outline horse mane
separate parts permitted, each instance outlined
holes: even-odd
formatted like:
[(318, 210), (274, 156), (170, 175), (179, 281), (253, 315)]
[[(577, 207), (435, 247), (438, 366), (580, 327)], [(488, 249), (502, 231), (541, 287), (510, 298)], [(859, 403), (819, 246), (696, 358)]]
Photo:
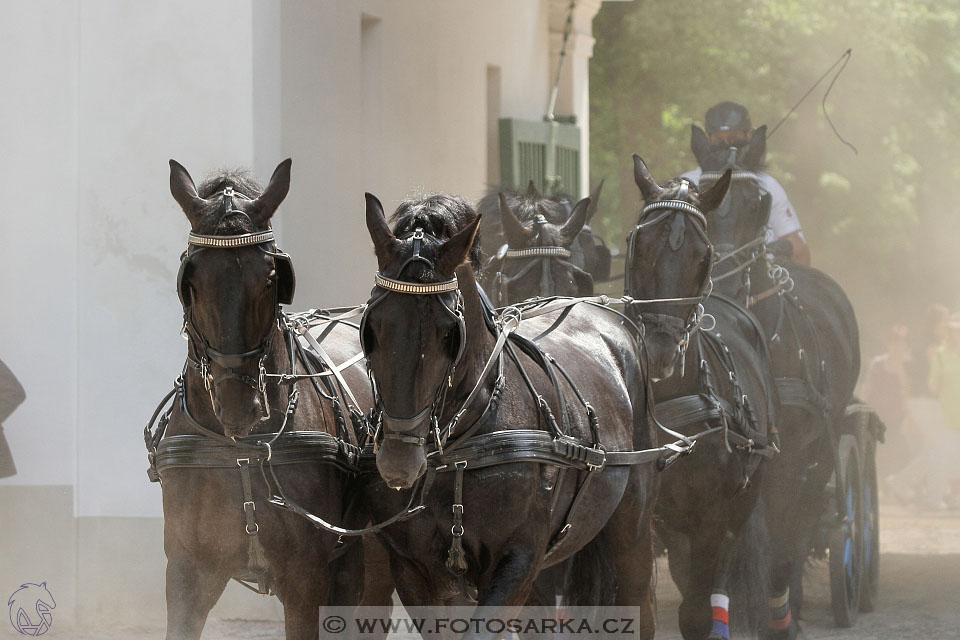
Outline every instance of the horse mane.
[[(208, 175), (197, 188), (198, 195), (202, 198), (207, 199), (221, 192), (227, 187), (231, 187), (236, 191), (252, 199), (258, 197), (262, 192), (262, 187), (254, 178), (252, 172), (246, 169), (236, 168), (218, 170)], [(238, 215), (229, 215), (223, 216), (220, 200), (216, 199), (205, 206), (203, 210), (198, 214), (201, 221), (201, 232), (213, 235), (235, 235), (257, 231), (246, 217)], [(243, 199), (237, 199), (234, 204), (239, 204)]]
[[(444, 194), (435, 194), (419, 199), (403, 201), (390, 219), (394, 224), (394, 234), (399, 237), (410, 233), (418, 227), (441, 240), (447, 240), (473, 222), (478, 214), (463, 197)], [(479, 232), (469, 254), (470, 262), (476, 272), (480, 269), (481, 244)]]

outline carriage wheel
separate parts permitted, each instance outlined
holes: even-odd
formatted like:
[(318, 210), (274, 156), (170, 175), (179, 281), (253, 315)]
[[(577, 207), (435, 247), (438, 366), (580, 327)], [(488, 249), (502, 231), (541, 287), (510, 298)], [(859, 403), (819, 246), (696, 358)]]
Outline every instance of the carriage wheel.
[(855, 623), (859, 605), (864, 552), (862, 537), (864, 529), (862, 480), (860, 469), (860, 461), (855, 437), (845, 435), (840, 439), (840, 466), (835, 474), (839, 490), (837, 494), (840, 501), (838, 508), (839, 524), (829, 535), (829, 559), (831, 586), (831, 599), (835, 622), (842, 627), (852, 627)]
[(879, 518), (878, 485), (875, 452), (876, 454), (876, 441), (868, 428), (861, 431), (863, 458), (862, 488), (863, 494), (863, 518), (862, 537), (864, 553), (863, 577), (861, 587), (859, 608), (860, 612), (871, 612), (875, 610), (879, 584)]

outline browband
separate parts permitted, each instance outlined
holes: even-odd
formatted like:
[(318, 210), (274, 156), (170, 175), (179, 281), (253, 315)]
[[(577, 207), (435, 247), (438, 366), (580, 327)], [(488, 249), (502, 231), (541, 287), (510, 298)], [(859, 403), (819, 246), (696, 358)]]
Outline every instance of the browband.
[(567, 248), (556, 246), (541, 246), (539, 247), (532, 247), (524, 249), (506, 251), (503, 257), (509, 259), (514, 258), (537, 257), (554, 257), (569, 258), (572, 254)]
[(455, 275), (451, 280), (442, 282), (432, 283), (418, 283), (401, 281), (386, 277), (377, 272), (375, 276), (375, 285), (385, 290), (404, 294), (421, 295), (434, 295), (458, 291), (458, 281)]
[[(731, 173), (731, 182), (734, 182), (744, 180), (757, 180), (758, 178), (757, 174), (751, 171), (745, 170), (736, 170)], [(704, 182), (713, 182), (719, 179), (724, 173), (712, 171), (710, 172), (702, 172), (700, 179), (700, 185), (702, 186)]]
[(640, 219), (651, 211), (667, 209), (672, 210), (679, 210), (695, 215), (702, 223), (705, 228), (707, 224), (704, 214), (695, 206), (687, 202), (680, 200), (662, 200), (648, 204), (641, 210)]
[(268, 230), (229, 236), (220, 236), (199, 234), (191, 232), (188, 238), (188, 244), (198, 246), (220, 248), (234, 248), (260, 244), (276, 240), (272, 228)]

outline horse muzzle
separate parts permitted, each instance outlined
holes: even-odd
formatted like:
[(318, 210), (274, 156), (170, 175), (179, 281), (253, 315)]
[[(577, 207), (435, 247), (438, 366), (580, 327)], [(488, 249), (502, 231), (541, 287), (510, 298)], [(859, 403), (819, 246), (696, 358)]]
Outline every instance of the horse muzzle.
[(382, 442), (377, 449), (377, 466), (384, 481), (392, 488), (399, 490), (409, 488), (426, 472), (427, 465), (425, 448), (426, 437), (418, 434), (428, 435), (430, 426), (433, 421), (432, 406), (429, 406), (412, 418), (394, 418), (383, 412), (382, 417)]

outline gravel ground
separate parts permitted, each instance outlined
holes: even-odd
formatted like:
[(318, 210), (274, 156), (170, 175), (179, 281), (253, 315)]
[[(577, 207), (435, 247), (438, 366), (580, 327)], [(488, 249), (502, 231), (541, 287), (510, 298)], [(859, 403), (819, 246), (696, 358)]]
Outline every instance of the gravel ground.
[[(830, 608), (829, 579), (826, 563), (813, 564), (809, 569), (805, 584), (806, 607), (802, 621), (803, 639), (866, 640), (882, 639), (917, 640), (960, 639), (960, 512), (919, 512), (902, 508), (884, 507), (881, 516), (881, 573), (880, 600), (877, 612), (862, 615), (853, 629), (840, 629), (835, 626)], [(210, 620), (203, 634), (205, 640), (261, 640), (283, 638), (282, 626), (274, 622), (250, 620)], [(53, 627), (45, 637), (81, 640), (162, 640), (164, 633), (161, 628), (137, 628), (102, 630), (70, 630)], [(660, 566), (658, 592), (658, 639), (675, 640), (680, 638), (676, 625), (677, 592), (665, 566)]]

